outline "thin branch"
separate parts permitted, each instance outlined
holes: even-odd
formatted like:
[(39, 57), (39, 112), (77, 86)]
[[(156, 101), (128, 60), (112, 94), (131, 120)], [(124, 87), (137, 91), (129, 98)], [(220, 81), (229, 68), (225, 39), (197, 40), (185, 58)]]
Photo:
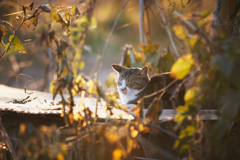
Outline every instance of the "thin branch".
[(126, 2), (119, 13), (115, 21), (109, 34), (106, 40), (102, 51), (102, 55), (99, 63), (99, 69), (98, 67), (97, 77), (99, 74), (102, 66), (103, 60), (103, 58), (105, 54), (107, 46), (112, 35), (116, 27), (118, 21), (122, 13), (126, 6), (129, 1), (129, 0), (126, 1)]
[(173, 39), (171, 31), (167, 23), (166, 18), (165, 18), (161, 9), (157, 1), (158, 0), (155, 0), (155, 2), (157, 6), (161, 16), (164, 24), (162, 25), (164, 25), (164, 29), (165, 29), (169, 37), (169, 39), (176, 55), (178, 58), (179, 56), (179, 54), (176, 47), (174, 42)]
[(148, 8), (150, 7), (145, 7), (146, 13), (146, 17), (148, 29), (147, 34), (146, 32), (148, 44), (151, 44), (151, 40), (150, 35), (151, 37), (151, 31), (150, 20)]
[(12, 157), (14, 160), (18, 160), (17, 154), (15, 152), (12, 145), (7, 133), (1, 121), (0, 122), (0, 131), (5, 140), (5, 144), (6, 143), (10, 153), (11, 153)]
[(144, 0), (139, 0), (139, 33), (140, 43), (143, 43), (143, 8)]

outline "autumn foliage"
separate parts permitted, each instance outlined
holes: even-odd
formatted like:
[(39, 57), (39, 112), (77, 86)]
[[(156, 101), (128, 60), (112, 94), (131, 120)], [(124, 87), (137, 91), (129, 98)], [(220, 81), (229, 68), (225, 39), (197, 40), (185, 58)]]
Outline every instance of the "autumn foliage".
[[(17, 29), (10, 23), (6, 21), (0, 21), (0, 46), (5, 49), (0, 59), (4, 58), (4, 54), (23, 53), (28, 53), (17, 36), (18, 29), (24, 24), (28, 27), (33, 24), (34, 30), (38, 25), (38, 19), (42, 13), (51, 15), (55, 23), (59, 24), (73, 42), (71, 47), (67, 41), (57, 36), (54, 28), (47, 33), (48, 45), (55, 47), (57, 70), (49, 88), (55, 98), (58, 94), (62, 97), (61, 101), (65, 126), (57, 129), (56, 126), (36, 128), (30, 124), (21, 124), (20, 129), (20, 136), (22, 148), (18, 153), (19, 157), (24, 156), (34, 159), (44, 158), (53, 159), (132, 159), (135, 154), (148, 158), (179, 159), (183, 158), (190, 159), (240, 159), (239, 148), (240, 148), (239, 125), (240, 121), (239, 116), (240, 74), (239, 70), (240, 58), (238, 42), (227, 35), (223, 34), (213, 37), (206, 28), (210, 23), (205, 19), (209, 16), (209, 12), (198, 14), (194, 13), (183, 15), (177, 12), (172, 12), (177, 22), (171, 27), (165, 19), (161, 22), (170, 39), (174, 34), (187, 50), (179, 57), (175, 50), (162, 48), (159, 44), (152, 44), (150, 35), (146, 34), (147, 42), (138, 44), (138, 48), (129, 45), (125, 46), (120, 64), (126, 67), (142, 67), (147, 64), (150, 69), (150, 75), (167, 72), (171, 72), (171, 77), (183, 81), (174, 93), (172, 99), (180, 87), (185, 87), (186, 91), (184, 98), (185, 104), (180, 106), (173, 105), (176, 112), (174, 120), (162, 123), (159, 119), (164, 108), (160, 105), (161, 97), (164, 92), (151, 103), (145, 114), (141, 99), (131, 111), (127, 110), (126, 106), (119, 104), (117, 91), (113, 73), (110, 73), (106, 83), (108, 89), (104, 89), (97, 75), (90, 78), (82, 74), (81, 70), (85, 67), (85, 63), (81, 56), (89, 28), (96, 28), (97, 23), (92, 14), (96, 1), (90, 1), (84, 1), (85, 10), (83, 13), (75, 4), (68, 8), (53, 8), (49, 5), (40, 5), (33, 11), (34, 2), (29, 5), (22, 5), (22, 15), (16, 16), (19, 23)], [(73, 96), (94, 97), (97, 101), (96, 106), (103, 101), (106, 102), (106, 109), (109, 114), (106, 118), (104, 123), (98, 123), (98, 114), (94, 115), (83, 101), (79, 104), (75, 104)], [(112, 107), (121, 109), (135, 117), (132, 121), (125, 120), (120, 115), (119, 119), (111, 119)], [(201, 115), (202, 111), (214, 111), (217, 117), (214, 121), (203, 119)], [(81, 112), (73, 113), (74, 107), (81, 107)], [(7, 35), (7, 28), (11, 29), (13, 34)], [(71, 22), (76, 22), (78, 27), (72, 27)], [(7, 36), (9, 41), (5, 44), (3, 40)], [(162, 6), (158, 8), (162, 14), (161, 7), (165, 8), (161, 2)], [(172, 48), (175, 42), (171, 41)]]

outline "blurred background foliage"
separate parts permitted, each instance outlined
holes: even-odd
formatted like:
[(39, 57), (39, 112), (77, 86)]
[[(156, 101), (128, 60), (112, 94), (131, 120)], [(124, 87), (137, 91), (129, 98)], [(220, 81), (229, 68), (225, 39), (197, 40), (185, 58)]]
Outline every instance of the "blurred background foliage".
[[(17, 35), (29, 54), (21, 54), (7, 55), (1, 60), (0, 69), (0, 83), (7, 85), (21, 88), (29, 79), (26, 77), (22, 76), (18, 79), (19, 85), (17, 87), (16, 76), (21, 73), (29, 75), (35, 80), (38, 90), (47, 91), (48, 85), (44, 84), (48, 64), (49, 62), (46, 37), (50, 23), (56, 32), (56, 37), (65, 39), (61, 36), (62, 32), (61, 24), (54, 22), (49, 13), (44, 13), (39, 18), (39, 23), (37, 27), (34, 31), (30, 31), (33, 27), (29, 29), (25, 26), (21, 27)], [(97, 23), (97, 28), (91, 29), (87, 32), (86, 43), (83, 48), (82, 56), (85, 68), (81, 68), (86, 75), (93, 74), (93, 68), (100, 56), (105, 42), (115, 20), (125, 2), (126, 1), (114, 0), (101, 0), (96, 3), (92, 14)], [(117, 63), (121, 60), (123, 47), (127, 44), (131, 44), (138, 51), (142, 50), (138, 47), (139, 41), (139, 12), (138, 1), (131, 1), (127, 5), (121, 16), (107, 46), (105, 55), (103, 58), (103, 64), (101, 73), (99, 76), (100, 82), (101, 80), (104, 86), (107, 75), (111, 72), (111, 63)], [(167, 1), (163, 1), (168, 11), (171, 25), (176, 23), (172, 12), (175, 10), (181, 13), (198, 12), (204, 12), (209, 11), (213, 13), (215, 6), (215, 1), (197, 0), (191, 0), (191, 3), (187, 4), (188, 0), (174, 1)], [(158, 21), (155, 17), (159, 15), (157, 8), (153, 1), (149, 0), (147, 5), (151, 7), (154, 14), (149, 13), (151, 30), (151, 40), (152, 44), (158, 44), (162, 48), (168, 48), (170, 43), (165, 30), (160, 25)], [(25, 1), (18, 0), (14, 1), (6, 1), (2, 0), (0, 4), (1, 20), (7, 20), (15, 26), (20, 22), (16, 22), (16, 14), (10, 14), (21, 11), (21, 4), (29, 5), (32, 1), (29, 0)], [(51, 0), (39, 1), (35, 1), (35, 6), (43, 4), (49, 4), (53, 7), (62, 6), (71, 6), (74, 4), (79, 6), (79, 10), (81, 11), (85, 10), (80, 1), (63, 1)], [(72, 27), (70, 39), (74, 38), (75, 27), (79, 29), (78, 21), (71, 23)], [(28, 84), (29, 89), (34, 89), (34, 85), (30, 83)], [(184, 49), (179, 49), (180, 54), (184, 53)], [(5, 36), (4, 41), (7, 41), (8, 36)], [(209, 20), (210, 22), (213, 16), (209, 16)], [(177, 45), (178, 49), (182, 47), (181, 45)], [(8, 30), (8, 34), (10, 34), (11, 30)], [(71, 41), (70, 46), (72, 46), (73, 41)], [(83, 20), (84, 16), (80, 18)], [(1, 53), (3, 50), (1, 47)], [(79, 34), (75, 36), (76, 38)]]
[[(145, 35), (143, 43), (139, 43), (139, 6), (138, 1), (130, 1), (124, 10), (110, 39), (107, 37), (125, 1), (117, 1), (84, 1), (75, 2), (67, 1), (46, 1), (52, 8), (52, 13), (43, 13), (39, 17), (39, 23), (37, 28), (30, 26), (33, 31), (29, 32), (27, 26), (22, 26), (16, 35), (22, 43), (28, 54), (5, 55), (0, 62), (1, 78), (0, 83), (20, 87), (28, 82), (27, 76), (21, 76), (18, 81), (20, 86), (17, 86), (15, 78), (18, 74), (26, 74), (34, 78), (38, 90), (47, 91), (49, 86), (55, 98), (56, 93), (61, 95), (65, 122), (68, 126), (57, 129), (61, 132), (54, 131), (54, 127), (38, 129), (40, 133), (49, 134), (50, 139), (56, 139), (51, 143), (58, 147), (50, 154), (42, 148), (33, 151), (29, 150), (37, 141), (41, 146), (45, 144), (44, 138), (36, 139), (36, 128), (22, 124), (19, 137), (26, 141), (26, 147), (19, 154), (29, 153), (29, 157), (40, 156), (33, 153), (44, 151), (41, 156), (53, 157), (57, 159), (64, 159), (66, 147), (60, 143), (59, 135), (67, 134), (61, 139), (65, 142), (76, 141), (68, 148), (77, 158), (82, 157), (94, 158), (92, 153), (96, 149), (103, 152), (98, 155), (102, 159), (129, 159), (134, 148), (140, 148), (139, 141), (146, 157), (148, 151), (147, 147), (150, 143), (153, 149), (163, 157), (170, 159), (182, 158), (193, 159), (239, 159), (239, 92), (239, 47), (237, 42), (227, 34), (222, 33), (214, 37), (210, 35), (211, 26), (216, 2), (203, 0), (179, 1), (162, 1), (168, 12), (168, 27), (172, 29), (173, 37), (179, 53), (179, 58), (171, 44), (169, 37), (166, 33), (167, 29), (159, 24), (164, 24), (164, 20), (160, 18), (158, 6), (152, 1), (146, 1), (145, 5), (150, 8), (149, 23), (144, 25)], [(162, 109), (160, 103), (161, 96), (155, 99), (149, 106), (147, 115), (143, 118), (141, 100), (135, 107), (135, 120), (127, 123), (122, 119), (106, 120), (104, 125), (96, 124), (97, 114), (93, 120), (91, 111), (80, 102), (79, 106), (83, 108), (84, 117), (80, 112), (74, 116), (71, 109), (74, 105), (73, 98), (79, 91), (84, 98), (86, 92), (88, 97), (94, 96), (98, 99), (104, 99), (110, 116), (111, 112), (110, 106), (121, 107), (117, 102), (117, 96), (112, 92), (105, 92), (99, 80), (105, 85), (105, 81), (108, 77), (106, 85), (116, 87), (110, 67), (112, 63), (120, 63), (124, 66), (141, 66), (148, 64), (150, 68), (150, 74), (160, 73), (170, 71), (173, 77), (182, 81), (186, 88), (186, 93), (184, 97), (185, 105), (181, 106), (173, 106), (177, 113), (173, 123), (166, 129), (163, 122), (159, 126), (157, 113), (161, 114)], [(22, 9), (13, 10), (23, 2), (12, 2), (8, 8), (2, 8), (1, 20), (7, 20), (14, 25), (16, 24), (16, 12)], [(218, 109), (217, 113), (219, 120), (215, 123), (204, 121), (200, 118), (200, 109)], [(162, 133), (171, 140), (156, 143), (152, 142)], [(53, 57), (58, 60), (58, 66), (49, 57), (54, 43), (56, 52)], [(52, 64), (52, 70), (58, 71), (57, 77), (47, 77), (45, 73), (50, 70)], [(63, 91), (67, 91), (69, 97), (68, 101), (63, 98)], [(97, 78), (94, 73), (99, 71), (101, 60), (103, 65)], [(33, 138), (25, 139), (27, 134), (34, 134)], [(144, 134), (149, 138), (153, 135), (152, 141), (146, 141)], [(45, 2), (36, 1), (34, 5), (39, 6)], [(236, 17), (240, 2), (236, 1)], [(76, 7), (77, 5), (82, 14), (79, 18)], [(70, 111), (65, 113), (65, 106), (70, 106)], [(84, 73), (93, 79), (88, 79), (83, 75), (78, 73)], [(11, 41), (14, 43), (23, 48), (18, 41)], [(105, 40), (109, 40), (107, 48), (105, 48)], [(84, 150), (82, 155), (78, 155), (79, 150)], [(28, 89), (36, 89), (30, 84)], [(74, 19), (70, 25), (70, 16)], [(2, 0), (1, 5), (7, 5)], [(231, 25), (227, 20), (226, 26)], [(55, 80), (49, 85), (51, 79)], [(91, 148), (86, 149), (85, 145)], [(55, 9), (59, 9), (58, 14)], [(31, 129), (27, 133), (27, 128)]]

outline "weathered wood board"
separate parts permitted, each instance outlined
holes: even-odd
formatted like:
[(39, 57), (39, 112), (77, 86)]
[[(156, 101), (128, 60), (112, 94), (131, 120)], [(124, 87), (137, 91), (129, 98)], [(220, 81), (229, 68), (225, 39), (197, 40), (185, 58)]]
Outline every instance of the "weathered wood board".
[[(0, 110), (3, 114), (3, 112), (12, 112), (20, 114), (41, 114), (45, 115), (50, 114), (54, 114), (59, 115), (64, 112), (62, 110), (62, 105), (56, 105), (61, 100), (60, 96), (56, 96), (55, 101), (52, 100), (52, 93), (38, 92), (32, 90), (28, 90), (9, 87), (4, 85), (0, 85)], [(79, 96), (75, 96), (74, 99), (76, 105), (74, 108), (74, 113), (81, 111), (81, 108), (78, 106), (81, 100), (83, 100), (86, 107), (90, 107), (89, 108), (95, 116), (96, 104), (96, 98), (85, 98), (83, 99)], [(163, 109), (162, 115), (161, 115), (158, 120), (165, 121), (173, 120), (176, 113), (176, 111), (172, 109)], [(124, 119), (130, 120), (133, 119), (133, 116), (120, 109), (113, 108), (113, 115), (109, 118), (119, 118), (120, 116)], [(106, 110), (105, 102), (98, 103), (97, 115), (99, 119), (104, 119), (109, 115)], [(215, 115), (213, 110), (201, 110), (200, 116), (202, 120), (214, 120), (218, 117)], [(15, 100), (20, 101), (24, 100), (29, 102), (24, 104), (18, 103), (13, 103)], [(146, 112), (146, 109), (144, 109), (144, 116)]]

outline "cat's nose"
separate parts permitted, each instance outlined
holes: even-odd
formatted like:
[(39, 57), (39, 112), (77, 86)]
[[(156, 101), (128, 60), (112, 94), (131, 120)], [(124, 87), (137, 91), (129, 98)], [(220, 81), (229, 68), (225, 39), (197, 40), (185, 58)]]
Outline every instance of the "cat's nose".
[(122, 89), (121, 88), (122, 93), (126, 94), (127, 92), (127, 88), (126, 87)]

